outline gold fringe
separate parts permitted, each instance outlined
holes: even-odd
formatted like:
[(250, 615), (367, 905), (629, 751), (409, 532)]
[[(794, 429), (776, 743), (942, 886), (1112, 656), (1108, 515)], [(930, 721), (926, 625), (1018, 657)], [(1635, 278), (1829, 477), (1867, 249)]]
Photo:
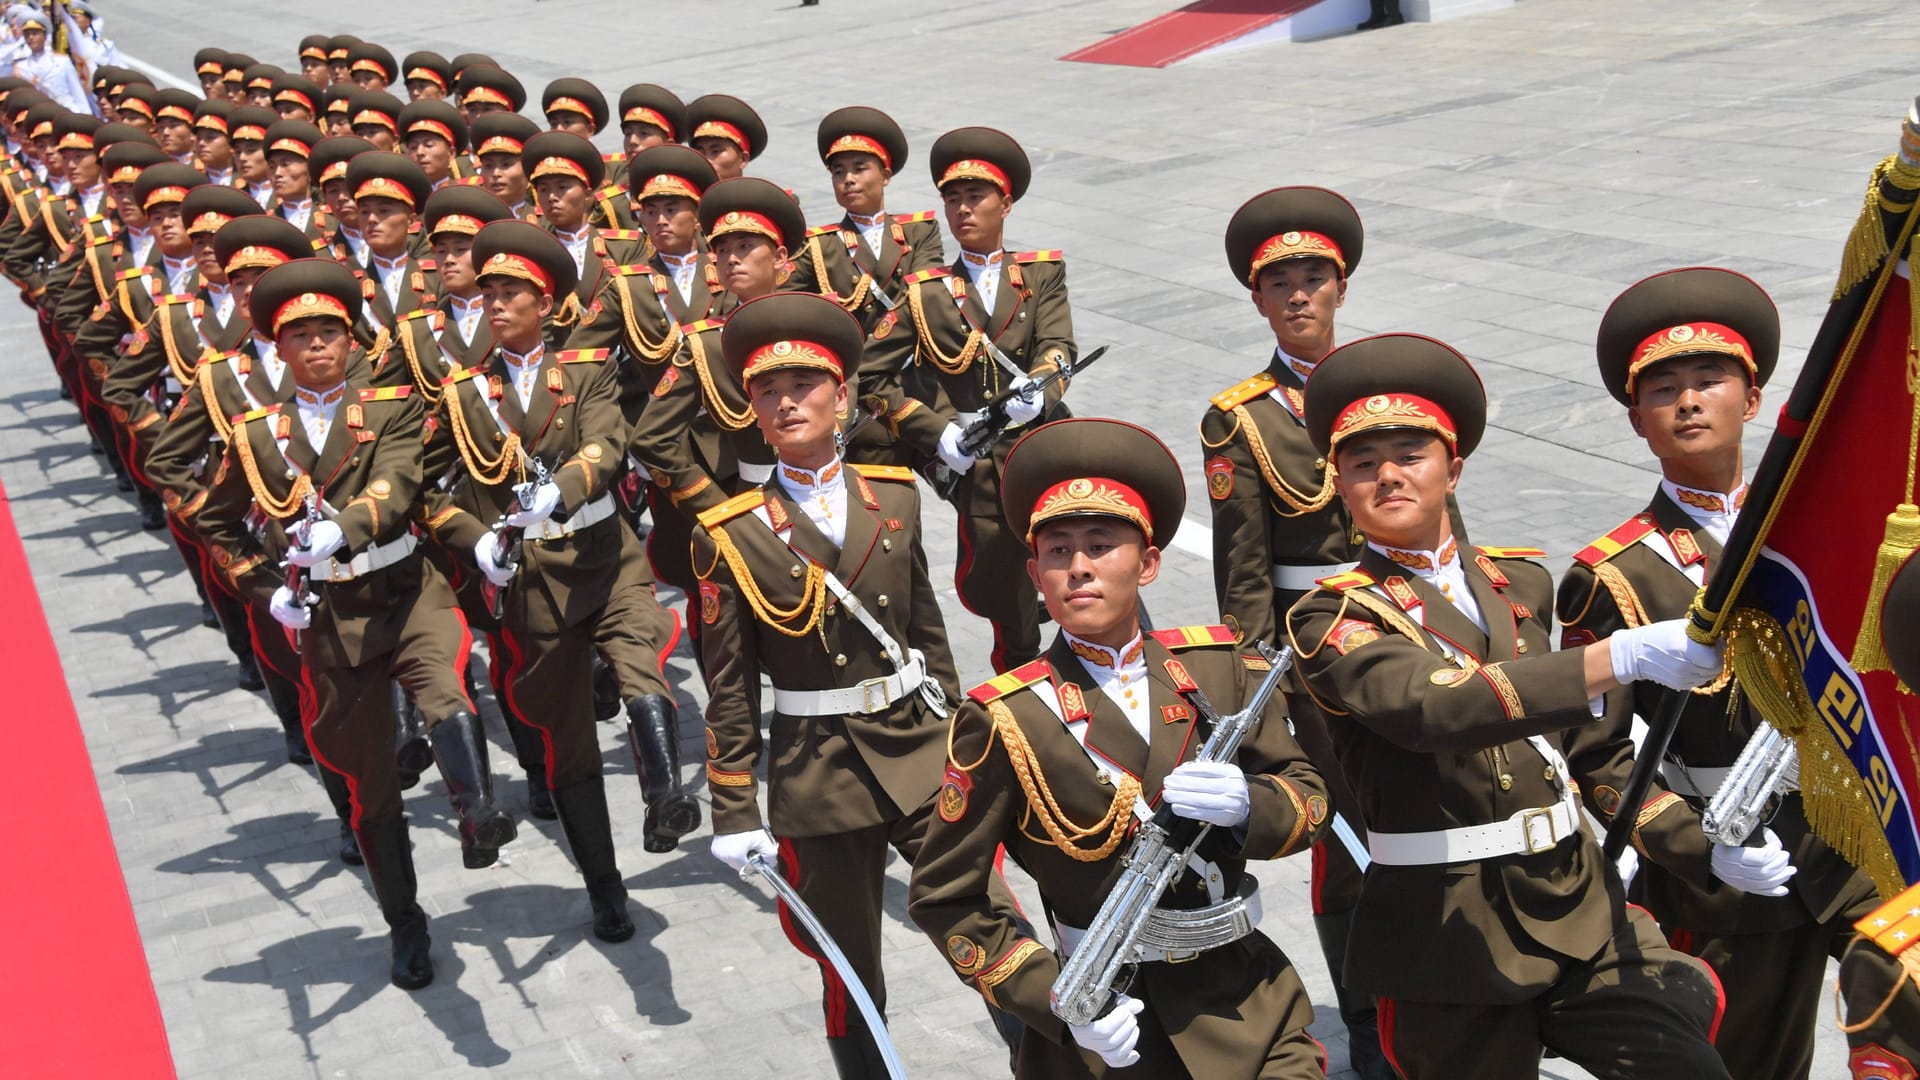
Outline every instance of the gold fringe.
[(1840, 274), (1833, 295), (1836, 299), (1872, 275), (1891, 253), (1886, 235), (1884, 215), (1899, 215), (1912, 208), (1914, 202), (1897, 203), (1887, 197), (1887, 186), (1900, 191), (1913, 192), (1920, 188), (1920, 168), (1908, 165), (1896, 153), (1881, 161), (1872, 172), (1861, 210), (1845, 246)]
[[(615, 293), (626, 330), (626, 343), (629, 350), (644, 364), (657, 365), (666, 361), (680, 344), (681, 331), (677, 322), (661, 307), (666, 329), (657, 340), (650, 338), (640, 324), (628, 283), (617, 278), (611, 287)], [(650, 286), (653, 280), (651, 272), (644, 280)]]
[(1817, 835), (1872, 879), (1883, 896), (1890, 897), (1906, 886), (1865, 785), (1817, 711), (1804, 682), (1795, 647), (1777, 621), (1763, 611), (1744, 607), (1733, 610), (1727, 622), (1728, 647), (1736, 677), (1762, 718), (1794, 741), (1800, 762), (1799, 781), (1807, 818)]
[[(1872, 578), (1859, 630), (1849, 662), (1856, 672), (1874, 672), (1891, 670), (1882, 639), (1883, 606), (1885, 595), (1893, 577), (1920, 546), (1920, 508), (1911, 503), (1901, 503), (1888, 518), (1883, 539), (1877, 550)], [(1900, 692), (1910, 692), (1902, 682)]]

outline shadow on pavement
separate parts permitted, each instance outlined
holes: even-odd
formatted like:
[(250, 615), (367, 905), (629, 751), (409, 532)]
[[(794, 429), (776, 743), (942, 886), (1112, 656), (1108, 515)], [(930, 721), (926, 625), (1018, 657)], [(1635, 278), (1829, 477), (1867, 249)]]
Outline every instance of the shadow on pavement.
[(166, 602), (126, 611), (106, 620), (72, 627), (73, 633), (123, 633), (141, 653), (151, 656), (152, 646), (197, 629), (204, 629), (200, 621), (201, 610), (198, 604), (181, 602)]
[[(267, 894), (311, 922), (314, 916), (301, 907), (297, 899), (347, 869), (337, 857), (337, 823), (333, 817), (312, 812), (295, 812), (237, 822), (229, 827), (229, 838), (202, 849), (160, 863), (156, 868), (164, 873), (183, 874), (233, 873), (248, 876)], [(318, 863), (303, 879), (288, 886), (270, 871), (273, 866), (306, 866)]]

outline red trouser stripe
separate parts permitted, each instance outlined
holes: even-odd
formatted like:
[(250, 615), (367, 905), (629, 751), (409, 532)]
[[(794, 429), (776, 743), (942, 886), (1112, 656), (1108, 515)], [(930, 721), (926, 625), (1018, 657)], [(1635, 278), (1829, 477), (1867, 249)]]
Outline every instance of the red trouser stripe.
[(308, 747), (318, 763), (342, 777), (348, 791), (350, 810), (349, 827), (357, 831), (361, 825), (363, 810), (358, 795), (358, 778), (351, 773), (335, 766), (325, 757), (311, 731), (317, 716), (317, 695), (308, 670), (303, 663), (301, 674), (302, 721)]
[(508, 657), (505, 685), (501, 690), (507, 707), (520, 722), (536, 731), (542, 739), (545, 771), (549, 788), (553, 787), (555, 758), (552, 732), (548, 727), (533, 720), (518, 704), (516, 689), (519, 674), (524, 669), (524, 655), (513, 635), (503, 626), (500, 632), (501, 640), (505, 644)]
[(1394, 1045), (1395, 1025), (1397, 1009), (1395, 999), (1381, 997), (1376, 1000), (1377, 1031), (1383, 1056), (1398, 1075), (1404, 1078), (1408, 1075), (1398, 1060)]
[[(823, 1000), (828, 1038), (838, 1038), (847, 1036), (847, 1013), (850, 997), (838, 972), (820, 953), (808, 947), (791, 918), (787, 905), (781, 900), (778, 910), (783, 930), (796, 949), (819, 966), (824, 984)], [(799, 888), (799, 867), (796, 847), (790, 839), (780, 837), (778, 841), (782, 875), (795, 889)]]

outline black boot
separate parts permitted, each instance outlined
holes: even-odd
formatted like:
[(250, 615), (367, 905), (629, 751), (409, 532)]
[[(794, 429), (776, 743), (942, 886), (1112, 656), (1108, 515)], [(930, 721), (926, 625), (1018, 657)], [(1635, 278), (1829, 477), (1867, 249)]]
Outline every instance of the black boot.
[(674, 850), (680, 838), (695, 830), (701, 821), (698, 801), (681, 788), (677, 712), (672, 699), (659, 695), (645, 695), (628, 704), (630, 739), (646, 809), (643, 824), (643, 848), (652, 854)]
[(594, 704), (596, 720), (600, 722), (610, 722), (623, 712), (618, 680), (611, 668), (595, 654), (593, 661)]
[(220, 629), (221, 625), (219, 618), (212, 605), (203, 595), (201, 599), (201, 625), (207, 628)]
[(270, 702), (281, 725), (289, 760), (297, 765), (313, 764), (313, 758), (307, 742), (299, 706), (299, 691), (295, 685), (270, 669), (261, 669), (260, 674)]
[(237, 684), (240, 689), (248, 691), (256, 691), (264, 688), (264, 682), (254, 656), (250, 652), (238, 658), (239, 673), (237, 677)]
[(402, 687), (396, 682), (390, 685), (396, 724), (396, 763), (399, 775), (399, 786), (402, 791), (410, 790), (417, 785), (422, 774), (434, 764), (433, 751), (417, 709)]
[(1399, 0), (1371, 0), (1371, 14), (1369, 19), (1357, 27), (1359, 32), (1400, 25), (1405, 21), (1401, 13)]
[(539, 731), (515, 718), (511, 711), (505, 711), (504, 717), (507, 730), (514, 747), (516, 759), (527, 777), (530, 814), (539, 820), (554, 820), (557, 816), (547, 779), (547, 766), (544, 742)]
[(342, 862), (356, 866), (364, 864), (364, 860), (356, 835), (350, 825), (352, 817), (351, 799), (344, 780), (336, 773), (322, 765), (317, 771), (339, 823), (340, 845), (338, 854)]
[(406, 822), (403, 817), (376, 821), (363, 821), (356, 830), (368, 877), (389, 928), (392, 952), (390, 979), (395, 986), (408, 990), (421, 989), (432, 982), (434, 974), (429, 953), (430, 943), (426, 915), (417, 902), (417, 888)]
[(357, 836), (346, 820), (342, 819), (339, 824), (340, 847), (339, 845), (338, 856), (344, 864), (355, 866), (363, 865), (365, 861), (359, 846)]
[(157, 494), (143, 487), (136, 492), (141, 529), (148, 531), (156, 531), (166, 528), (166, 512)]
[(633, 936), (635, 929), (626, 909), (627, 895), (622, 877), (616, 863), (603, 777), (597, 776), (554, 790), (552, 794), (567, 841), (586, 884), (593, 913), (593, 933), (599, 939), (610, 942), (625, 941)]
[(478, 717), (461, 711), (450, 716), (432, 729), (430, 737), (433, 754), (447, 788), (451, 802), (459, 818), (463, 865), (469, 869), (480, 869), (497, 863), (499, 848), (512, 841), (517, 833), (512, 817), (494, 804), (486, 741)]
[(846, 1023), (847, 1033), (841, 1037), (829, 1037), (827, 1041), (837, 1076), (842, 1080), (887, 1080), (891, 1074), (877, 1045), (860, 1016), (849, 1016)]
[(1395, 1080), (1397, 1074), (1381, 1050), (1375, 1004), (1371, 996), (1346, 988), (1342, 973), (1352, 921), (1352, 911), (1314, 915), (1314, 924), (1328, 968), (1333, 980), (1338, 1011), (1348, 1034), (1350, 1068), (1363, 1080)]

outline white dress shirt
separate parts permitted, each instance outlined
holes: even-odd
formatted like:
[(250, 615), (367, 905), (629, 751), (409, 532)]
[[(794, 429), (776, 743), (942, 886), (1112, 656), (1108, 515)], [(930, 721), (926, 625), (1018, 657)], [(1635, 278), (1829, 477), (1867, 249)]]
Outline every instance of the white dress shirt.
[(276, 392), (281, 388), (287, 367), (286, 363), (278, 356), (277, 345), (274, 340), (256, 335), (252, 337), (254, 349), (259, 358), (261, 367)]
[(224, 168), (216, 168), (209, 166), (202, 168), (210, 183), (217, 186), (231, 186), (234, 176), (234, 171), (232, 166)]
[(1369, 546), (1399, 566), (1410, 571), (1437, 589), (1484, 632), (1488, 630), (1486, 619), (1468, 585), (1456, 540), (1450, 537), (1438, 551), (1423, 551), (1395, 548), (1369, 542)]
[(298, 202), (284, 200), (279, 204), (278, 212), (281, 217), (298, 228), (305, 230), (311, 222), (313, 206), (312, 199)]
[(962, 263), (983, 310), (990, 315), (994, 309), (1005, 256), (1004, 251), (997, 251), (988, 255), (982, 255), (962, 249)]
[(317, 452), (323, 449), (335, 415), (346, 394), (346, 384), (342, 382), (329, 390), (317, 392), (304, 387), (295, 387), (296, 410), (310, 446)]
[(137, 230), (128, 228), (125, 239), (133, 265), (144, 266), (151, 254), (154, 238), (151, 230)]
[(838, 547), (844, 544), (846, 531), (847, 489), (842, 461), (838, 458), (817, 472), (784, 462), (779, 463), (776, 474), (782, 487), (820, 531)]
[(586, 257), (591, 236), (590, 227), (584, 225), (574, 233), (563, 232), (557, 229), (553, 230), (553, 235), (566, 246), (573, 259), (579, 274), (585, 276)]
[(537, 383), (545, 348), (540, 345), (523, 355), (501, 346), (500, 351), (505, 360), (523, 413), (529, 410), (532, 394)]
[(169, 292), (178, 295), (188, 291), (188, 284), (197, 266), (197, 261), (190, 257), (181, 261), (162, 255), (163, 269), (168, 285)]
[(1742, 483), (1733, 492), (1724, 494), (1683, 487), (1663, 478), (1660, 486), (1670, 500), (1685, 511), (1705, 531), (1724, 547), (1747, 495), (1747, 485)]
[(365, 266), (371, 257), (370, 249), (364, 235), (342, 224), (338, 230), (338, 236), (346, 242), (356, 264)]
[(400, 295), (405, 279), (405, 271), (410, 259), (405, 255), (391, 260), (372, 253), (369, 268), (375, 275), (393, 310), (397, 313), (400, 305)]
[(683, 255), (674, 255), (663, 252), (657, 252), (660, 258), (670, 272), (672, 280), (684, 303), (688, 306), (692, 306), (692, 289), (698, 264), (699, 254), (697, 250)]
[(217, 324), (224, 328), (230, 320), (236, 304), (230, 286), (210, 284), (206, 286), (210, 302), (210, 309)]
[[(1150, 745), (1152, 731), (1147, 670), (1142, 637), (1137, 633), (1127, 646), (1117, 651), (1079, 638), (1063, 629), (1061, 633), (1080, 662), (1106, 697), (1120, 708), (1143, 741)], [(1079, 736), (1084, 743), (1084, 731)]]
[(860, 239), (874, 259), (878, 260), (888, 218), (884, 211), (871, 217), (848, 212), (847, 217), (856, 227)]
[(260, 205), (264, 207), (269, 203), (273, 195), (273, 185), (270, 179), (258, 185), (249, 182), (246, 186), (247, 193)]
[(106, 191), (105, 184), (97, 184), (93, 189), (79, 194), (79, 198), (85, 216), (90, 218), (98, 214)]
[(469, 345), (473, 343), (480, 322), (485, 313), (485, 296), (477, 295), (470, 300), (449, 294), (447, 298), (451, 305), (455, 328), (463, 342)]

